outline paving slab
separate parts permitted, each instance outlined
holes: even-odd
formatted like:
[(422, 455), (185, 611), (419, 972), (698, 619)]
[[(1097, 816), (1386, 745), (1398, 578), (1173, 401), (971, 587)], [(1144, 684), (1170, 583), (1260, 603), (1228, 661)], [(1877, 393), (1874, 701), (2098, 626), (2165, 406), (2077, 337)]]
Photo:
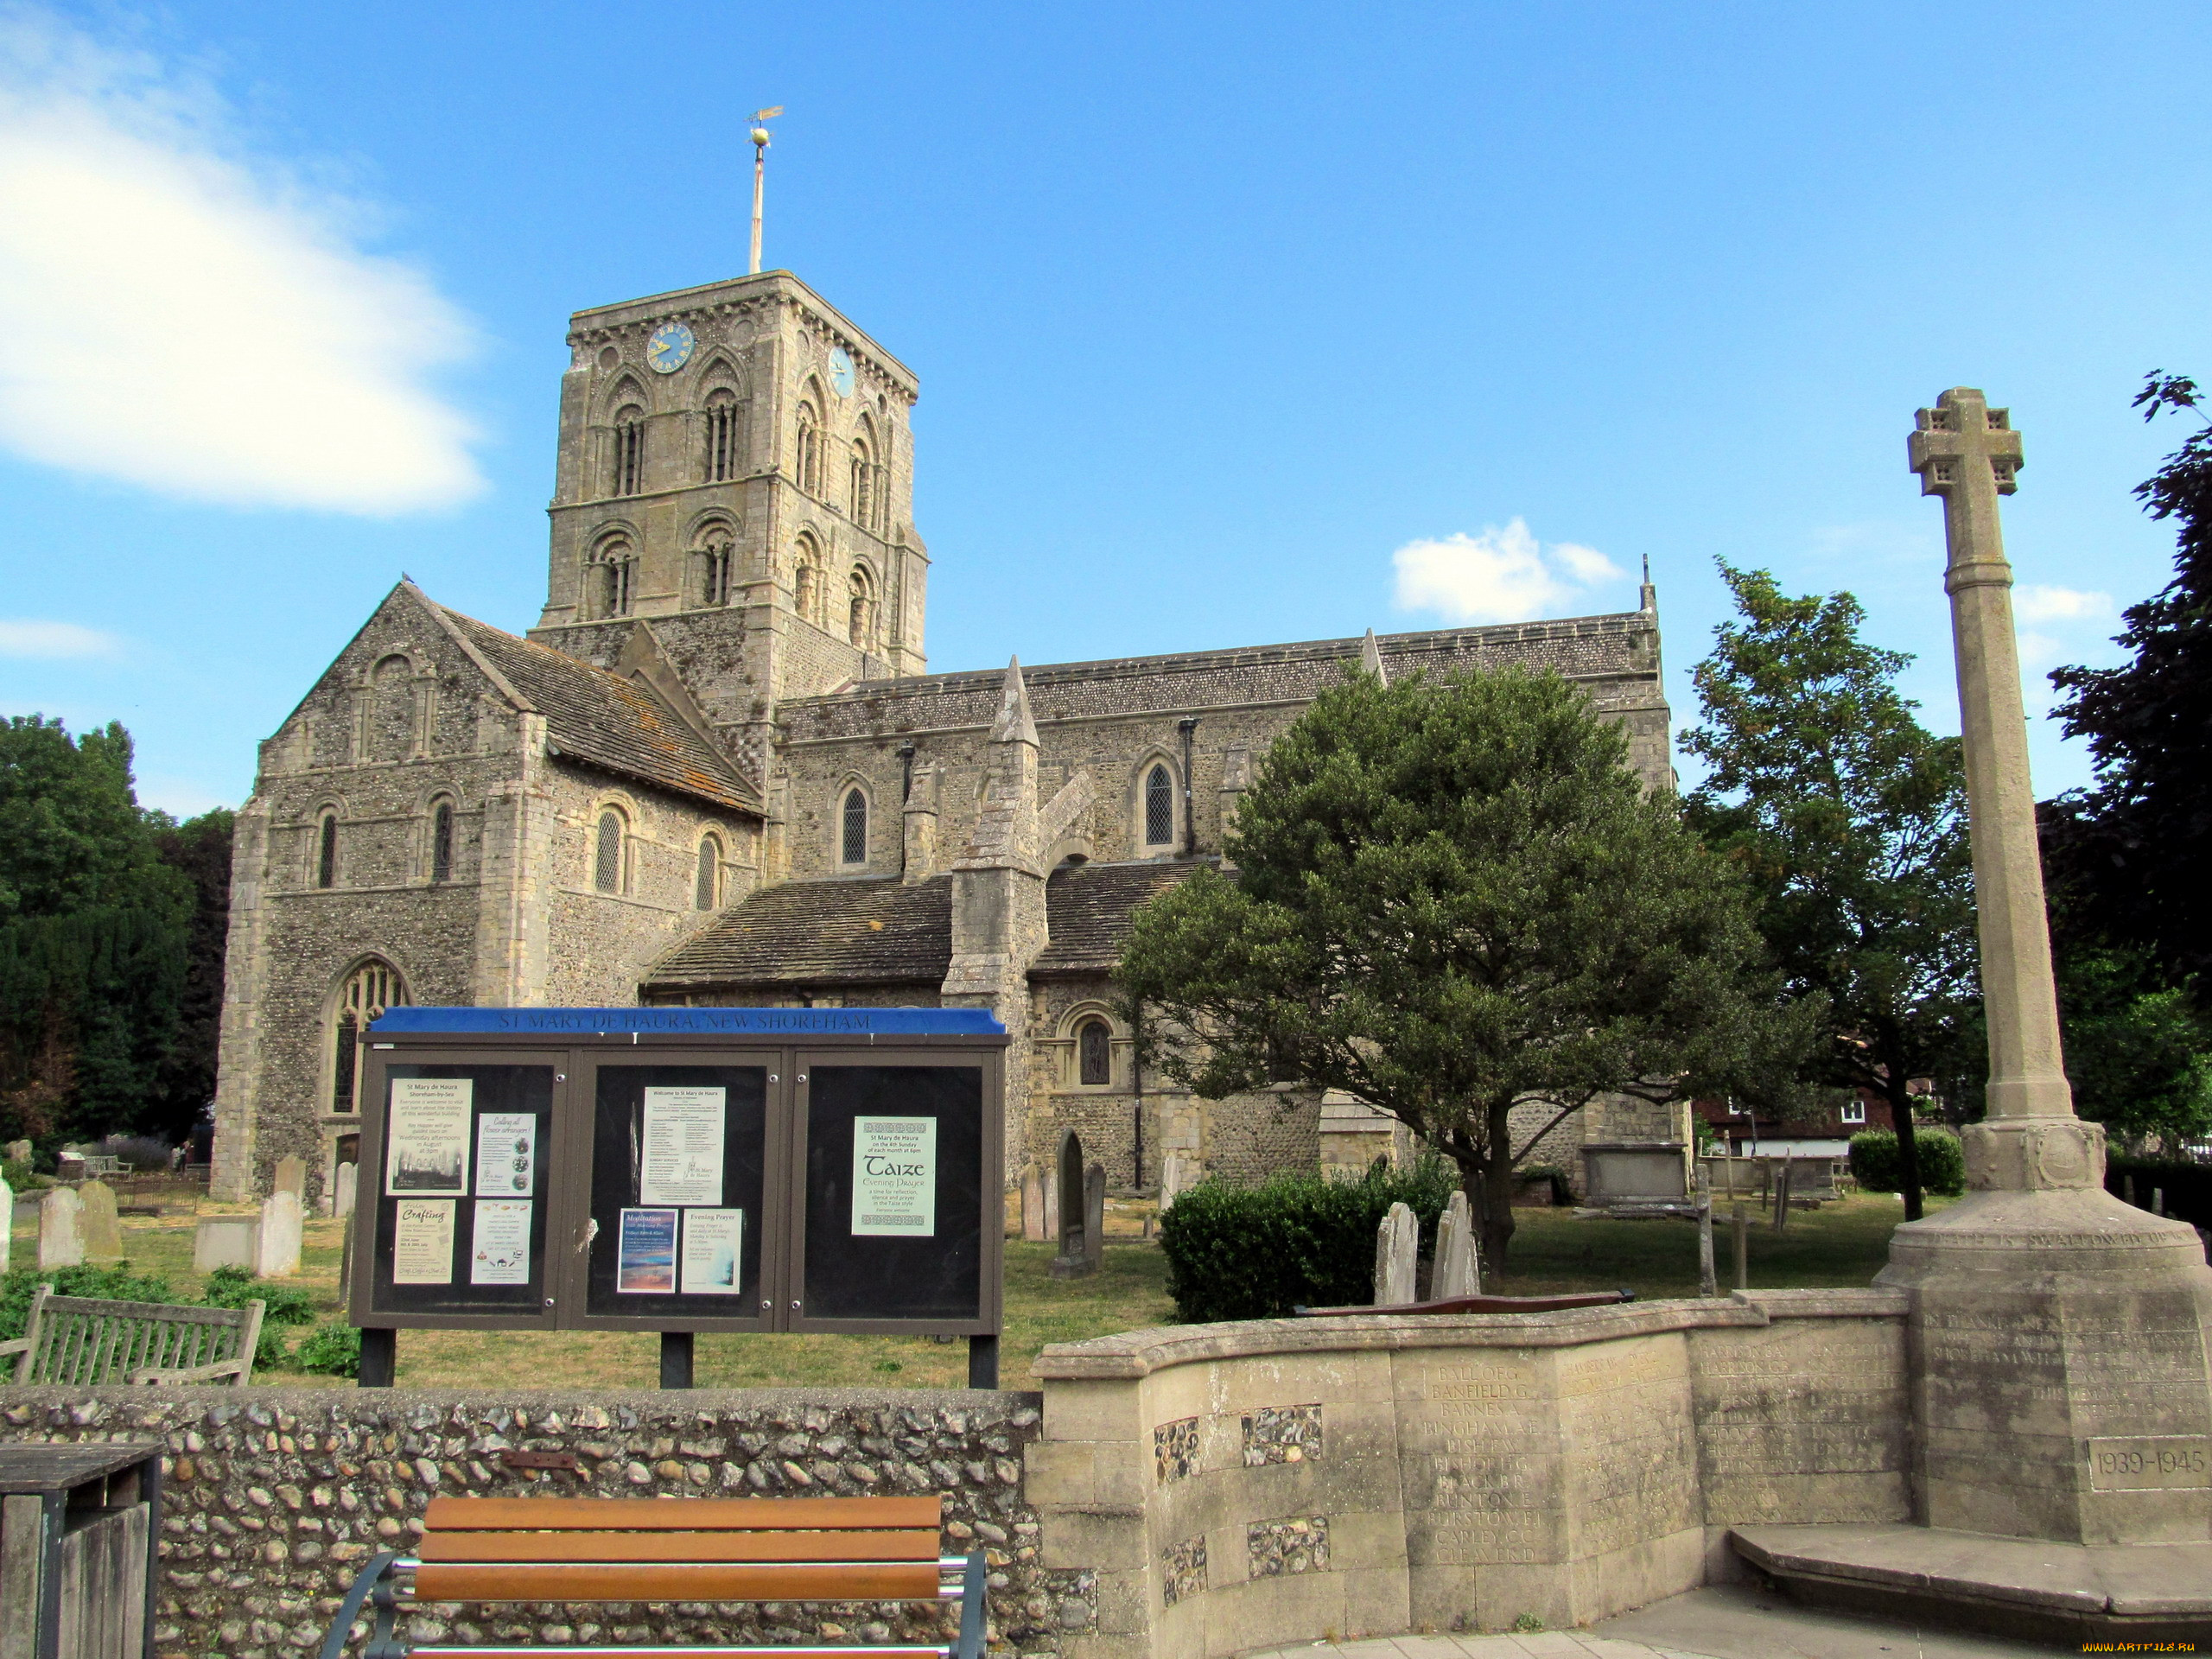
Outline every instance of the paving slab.
[(1731, 1542), (1742, 1559), (1802, 1597), (1869, 1609), (1889, 1604), (1934, 1619), (1948, 1618), (2004, 1632), (2075, 1639), (2202, 1640), (2212, 1637), (2212, 1541), (2089, 1546), (1895, 1524), (1874, 1526), (1757, 1526), (1734, 1529)]

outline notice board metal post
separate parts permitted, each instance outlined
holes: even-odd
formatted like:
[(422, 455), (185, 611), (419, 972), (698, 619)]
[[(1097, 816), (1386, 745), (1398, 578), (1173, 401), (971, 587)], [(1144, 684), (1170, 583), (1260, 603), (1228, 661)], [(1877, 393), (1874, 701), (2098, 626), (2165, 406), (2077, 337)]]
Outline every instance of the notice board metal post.
[(650, 1329), (659, 1335), (661, 1386), (691, 1386), (696, 1333), (829, 1331), (969, 1338), (970, 1386), (995, 1386), (1001, 1306), (1004, 1031), (986, 1011), (957, 1009), (390, 1009), (365, 1034), (359, 1242), (348, 1287), (350, 1318), (363, 1332), (362, 1387), (392, 1384), (399, 1329)]

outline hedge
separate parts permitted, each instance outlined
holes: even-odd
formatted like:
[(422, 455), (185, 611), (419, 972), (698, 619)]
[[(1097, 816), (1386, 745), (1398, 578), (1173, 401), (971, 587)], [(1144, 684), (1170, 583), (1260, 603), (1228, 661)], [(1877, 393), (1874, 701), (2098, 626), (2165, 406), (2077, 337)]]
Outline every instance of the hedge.
[[(1851, 1138), (1848, 1160), (1852, 1175), (1862, 1191), (1898, 1192), (1902, 1185), (1897, 1137), (1891, 1129), (1863, 1130)], [(1955, 1198), (1964, 1192), (1964, 1164), (1961, 1142), (1950, 1133), (1923, 1127), (1916, 1129), (1915, 1139), (1923, 1192)]]
[(1160, 1220), (1160, 1239), (1169, 1265), (1168, 1287), (1181, 1321), (1189, 1323), (1284, 1317), (1298, 1306), (1370, 1303), (1377, 1229), (1393, 1202), (1406, 1202), (1419, 1219), (1425, 1242), (1432, 1247), (1439, 1218), (1459, 1180), (1452, 1169), (1432, 1154), (1407, 1171), (1392, 1170), (1381, 1160), (1360, 1179), (1349, 1180), (1309, 1171), (1279, 1173), (1256, 1186), (1239, 1186), (1214, 1176), (1180, 1193)]

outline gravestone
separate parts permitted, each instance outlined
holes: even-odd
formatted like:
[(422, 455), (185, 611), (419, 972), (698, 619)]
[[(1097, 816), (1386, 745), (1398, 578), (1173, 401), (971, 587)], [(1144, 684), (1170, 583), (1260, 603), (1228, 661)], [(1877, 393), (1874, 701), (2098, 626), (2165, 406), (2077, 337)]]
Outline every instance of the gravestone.
[(1879, 1284), (1910, 1290), (1920, 1519), (1931, 1526), (2094, 1545), (2202, 1541), (2212, 1527), (2212, 1395), (2206, 1369), (2212, 1273), (2194, 1229), (2130, 1207), (2104, 1191), (2104, 1129), (2077, 1117), (2063, 1065), (2028, 758), (2027, 728), (1999, 509), (2021, 463), (2021, 437), (1977, 390), (1955, 387), (1918, 414), (1909, 455), (1924, 493), (1944, 500), (1951, 604), (1988, 1052), (1986, 1117), (1961, 1130), (1968, 1192), (1944, 1211), (1896, 1228)]
[(264, 1278), (292, 1276), (299, 1271), (304, 1216), (300, 1198), (288, 1189), (280, 1189), (263, 1201), (254, 1267), (256, 1276)]
[(1455, 1191), (1449, 1197), (1439, 1228), (1429, 1295), (1432, 1300), (1480, 1294), (1481, 1283), (1471, 1212), (1465, 1191)]
[(1050, 1185), (1044, 1172), (1032, 1167), (1023, 1176), (1021, 1188), (1022, 1236), (1027, 1242), (1047, 1242), (1054, 1236), (1047, 1217), (1047, 1195)]
[(358, 1184), (358, 1166), (350, 1161), (338, 1165), (334, 1183), (333, 1213), (337, 1218), (343, 1219), (350, 1217), (354, 1211)]
[(304, 1205), (306, 1181), (306, 1166), (304, 1161), (296, 1155), (288, 1155), (276, 1162), (272, 1175), (272, 1192), (289, 1192)]
[(0, 1155), (7, 1161), (27, 1165), (30, 1163), (33, 1154), (32, 1141), (20, 1139), (6, 1144), (5, 1148), (0, 1148)]
[(1375, 1306), (1383, 1307), (1409, 1304), (1417, 1300), (1416, 1281), (1419, 1235), (1418, 1221), (1410, 1209), (1402, 1201), (1393, 1203), (1378, 1229), (1373, 1281)]
[(1169, 1153), (1163, 1161), (1159, 1208), (1163, 1214), (1180, 1194), (1194, 1184), (1192, 1163), (1179, 1153)]
[(260, 1223), (257, 1217), (231, 1216), (202, 1218), (194, 1233), (194, 1271), (203, 1274), (227, 1266), (252, 1271), (256, 1267)]
[(13, 1190), (3, 1178), (0, 1178), (0, 1275), (10, 1270), (15, 1198)]
[(1103, 1166), (1094, 1163), (1085, 1171), (1084, 1184), (1084, 1255), (1089, 1271), (1096, 1272), (1103, 1262), (1104, 1208), (1106, 1191), (1106, 1177)]
[(50, 1188), (41, 1205), (38, 1267), (41, 1269), (83, 1265), (85, 1260), (81, 1200), (76, 1190), (65, 1186)]
[(1056, 1179), (1052, 1182), (1059, 1252), (1048, 1268), (1052, 1276), (1060, 1278), (1080, 1276), (1092, 1270), (1085, 1235), (1084, 1179), (1080, 1141), (1073, 1132), (1064, 1135), (1058, 1159)]
[(86, 1182), (78, 1192), (81, 1205), (79, 1222), (85, 1260), (92, 1265), (111, 1265), (123, 1262), (124, 1253), (115, 1191), (104, 1181), (97, 1179)]

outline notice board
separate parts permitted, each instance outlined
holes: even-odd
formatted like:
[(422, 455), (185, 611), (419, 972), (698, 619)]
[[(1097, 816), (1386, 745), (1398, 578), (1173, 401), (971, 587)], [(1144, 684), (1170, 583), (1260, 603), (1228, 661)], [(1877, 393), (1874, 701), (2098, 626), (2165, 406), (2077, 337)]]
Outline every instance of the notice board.
[(361, 1204), (348, 1308), (364, 1328), (613, 1328), (682, 1332), (816, 1330), (995, 1336), (1001, 1319), (1003, 1029), (982, 1011), (913, 1009), (391, 1009), (365, 1032), (362, 1181), (374, 1171), (374, 1202)]

